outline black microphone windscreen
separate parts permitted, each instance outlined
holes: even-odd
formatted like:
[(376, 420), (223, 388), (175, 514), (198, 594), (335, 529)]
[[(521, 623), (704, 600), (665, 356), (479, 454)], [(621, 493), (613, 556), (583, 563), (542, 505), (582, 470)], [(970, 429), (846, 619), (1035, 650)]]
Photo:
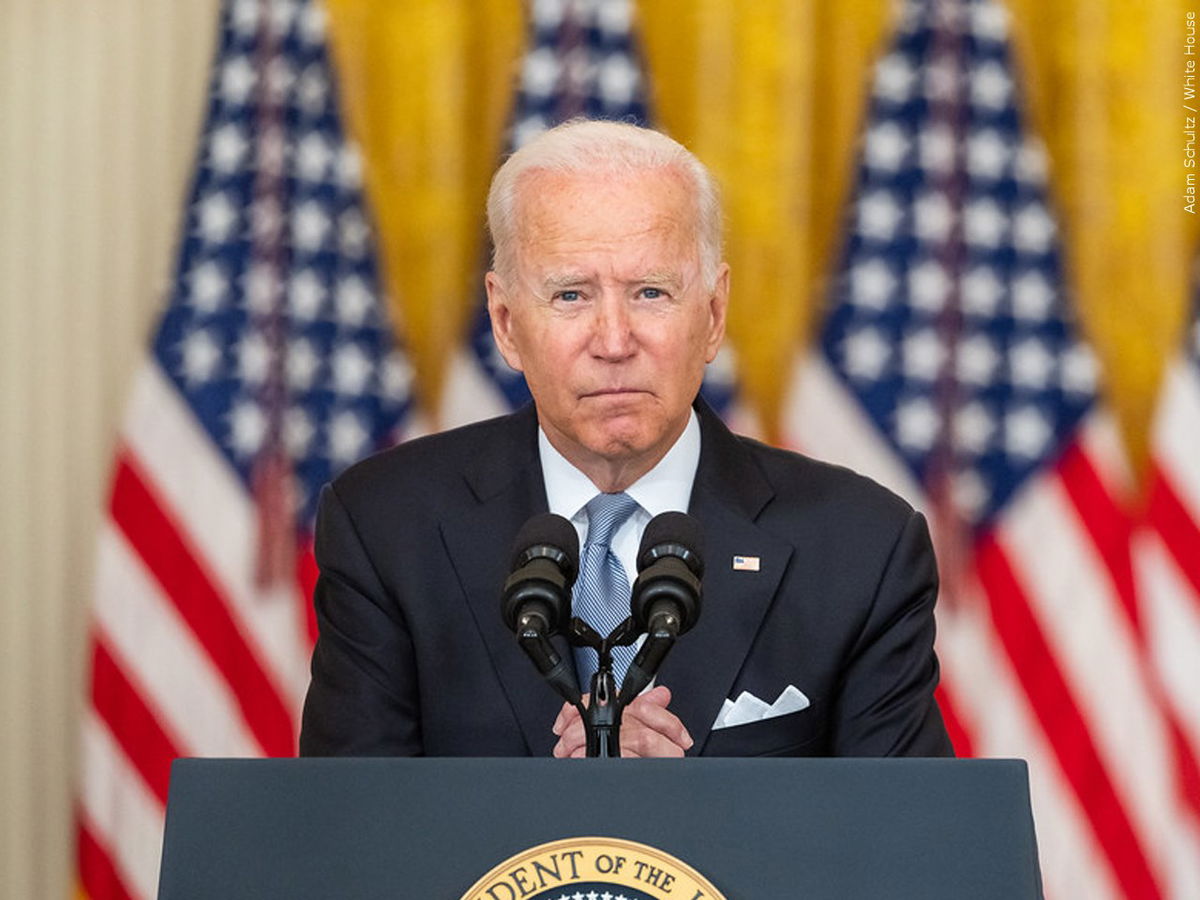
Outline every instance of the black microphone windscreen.
[(570, 562), (570, 569), (575, 570), (578, 566), (579, 546), (577, 530), (565, 517), (550, 513), (545, 513), (532, 517), (522, 526), (512, 545), (511, 568), (516, 569), (526, 561), (523, 557), (529, 549), (538, 546), (550, 546), (563, 550)]
[(693, 558), (698, 562), (703, 559), (703, 534), (699, 521), (685, 512), (671, 511), (656, 515), (647, 525), (642, 538), (638, 553), (637, 563), (639, 571), (653, 561), (652, 551), (665, 545), (677, 545), (687, 549)]

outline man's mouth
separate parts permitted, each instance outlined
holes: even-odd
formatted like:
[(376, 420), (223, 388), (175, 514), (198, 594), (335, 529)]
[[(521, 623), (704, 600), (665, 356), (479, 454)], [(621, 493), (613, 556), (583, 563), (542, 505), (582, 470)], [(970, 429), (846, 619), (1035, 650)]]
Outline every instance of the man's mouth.
[(644, 393), (646, 392), (638, 388), (622, 387), (615, 387), (611, 388), (604, 388), (591, 391), (583, 395), (586, 397), (596, 397), (613, 396), (630, 395)]

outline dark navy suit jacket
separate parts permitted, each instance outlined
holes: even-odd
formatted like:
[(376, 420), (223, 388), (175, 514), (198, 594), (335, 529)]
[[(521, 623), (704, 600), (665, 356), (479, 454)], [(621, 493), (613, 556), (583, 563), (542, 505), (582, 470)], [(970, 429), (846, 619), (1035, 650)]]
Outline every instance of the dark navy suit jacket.
[[(688, 755), (723, 756), (950, 755), (952, 750), (933, 696), (939, 673), (933, 650), (937, 569), (924, 519), (907, 504), (864, 476), (733, 435), (702, 402), (697, 402), (703, 445), (689, 508), (704, 530), (706, 567), (702, 614), (695, 628), (677, 641), (658, 676), (673, 692), (672, 708), (696, 740)], [(314, 599), (319, 627), (300, 745), (304, 755), (548, 755), (556, 741), (550, 729), (561, 705), (500, 619), (499, 599), (515, 534), (529, 517), (548, 510), (537, 448), (537, 416), (532, 409), (403, 444), (352, 467), (323, 492), (317, 524), (316, 555), (321, 572)], [(711, 731), (724, 700), (748, 691), (770, 704), (790, 684), (810, 698), (810, 708), (762, 721)], [(734, 570), (733, 556), (759, 557), (759, 571)]]

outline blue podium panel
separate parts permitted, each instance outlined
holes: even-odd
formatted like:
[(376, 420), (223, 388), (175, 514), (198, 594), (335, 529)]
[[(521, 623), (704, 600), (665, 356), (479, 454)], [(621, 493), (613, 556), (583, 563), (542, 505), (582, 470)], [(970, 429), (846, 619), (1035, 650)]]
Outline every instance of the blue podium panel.
[[(1008, 900), (1042, 897), (1025, 763), (1013, 760), (743, 759), (630, 760), (446, 759), (192, 760), (177, 760), (172, 771), (159, 900), (306, 898), (431, 898), (457, 900), (491, 868), (533, 846), (565, 838), (599, 836), (631, 840), (666, 852), (700, 872), (727, 900), (885, 898)], [(486, 900), (537, 900), (534, 894), (510, 897), (502, 889)]]

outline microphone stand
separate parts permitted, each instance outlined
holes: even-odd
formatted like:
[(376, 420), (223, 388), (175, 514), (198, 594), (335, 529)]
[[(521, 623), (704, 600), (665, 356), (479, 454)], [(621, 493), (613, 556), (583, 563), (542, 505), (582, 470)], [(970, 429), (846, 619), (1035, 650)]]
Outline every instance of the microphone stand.
[(567, 637), (572, 646), (594, 648), (598, 655), (598, 667), (591, 680), (591, 700), (588, 706), (581, 710), (586, 736), (586, 755), (590, 758), (616, 758), (620, 756), (620, 744), (619, 737), (622, 711), (635, 694), (628, 692), (618, 692), (612, 667), (612, 648), (620, 646), (629, 646), (636, 642), (638, 635), (632, 616), (625, 620), (604, 639), (592, 627), (578, 617), (572, 617)]

